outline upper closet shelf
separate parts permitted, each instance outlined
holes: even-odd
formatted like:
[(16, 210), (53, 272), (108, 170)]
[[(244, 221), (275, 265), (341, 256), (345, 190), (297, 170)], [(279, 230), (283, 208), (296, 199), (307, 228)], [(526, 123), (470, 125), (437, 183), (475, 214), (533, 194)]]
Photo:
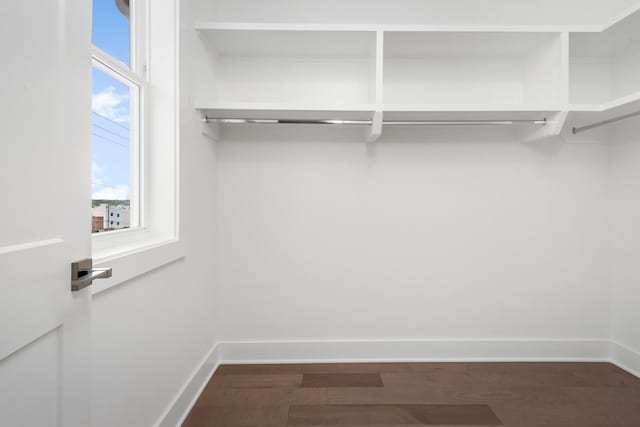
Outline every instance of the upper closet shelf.
[(530, 33), (539, 32), (545, 33), (554, 32), (601, 32), (604, 27), (596, 25), (567, 26), (563, 25), (476, 25), (472, 24), (466, 25), (425, 25), (345, 24), (299, 23), (257, 22), (200, 21), (194, 24), (194, 29), (198, 31), (233, 30), (278, 31), (361, 31), (408, 32), (507, 32), (511, 33), (524, 32)]
[(562, 54), (565, 41), (560, 33), (496, 32), (384, 32), (384, 74), (383, 97), (385, 104), (445, 106), (448, 110), (510, 110), (516, 111), (529, 109), (528, 105), (560, 105), (567, 102), (563, 97)]
[(574, 33), (570, 35), (570, 110), (574, 112), (570, 121), (574, 128), (589, 130), (602, 125), (611, 123), (640, 111), (640, 31), (640, 11), (632, 14), (600, 33)]
[(570, 103), (578, 110), (582, 109), (593, 110), (595, 105), (600, 105), (599, 109), (605, 110), (613, 108), (617, 104), (623, 104), (629, 102), (629, 98), (640, 91), (640, 23), (640, 12), (636, 12), (601, 33), (571, 33), (570, 38)]
[(195, 107), (206, 117), (222, 119), (274, 119), (297, 120), (307, 120), (311, 119), (328, 120), (338, 119), (347, 120), (370, 120), (375, 112), (375, 106), (372, 104), (329, 106), (309, 106), (277, 104), (227, 103), (222, 104), (200, 104)]
[(611, 114), (615, 115), (620, 111), (632, 110), (637, 109), (640, 105), (640, 91), (628, 95), (602, 104), (570, 104), (570, 110), (581, 113), (590, 113), (588, 112), (603, 114)]
[[(439, 105), (383, 105), (381, 118), (387, 122), (416, 122), (425, 121), (429, 122), (448, 121), (509, 121), (520, 122), (543, 121), (548, 120), (562, 110), (555, 108), (531, 107), (513, 108), (513, 106), (483, 106), (479, 105), (461, 106)], [(228, 103), (224, 104), (201, 104), (196, 106), (203, 116), (214, 119), (236, 119), (240, 120), (253, 119), (312, 120), (371, 120), (376, 112), (376, 106), (372, 104), (335, 106), (331, 107), (323, 106), (300, 106), (269, 104)]]
[(559, 106), (481, 105), (482, 104), (466, 105), (451, 105), (447, 104), (417, 105), (385, 104), (383, 108), (385, 120), (499, 120), (543, 120), (562, 110)]
[(571, 122), (573, 127), (579, 130), (579, 132), (600, 126), (592, 126), (595, 124), (601, 125), (610, 122), (615, 122), (622, 118), (633, 116), (640, 115), (640, 92), (636, 93), (602, 105), (588, 106), (574, 106)]
[[(270, 30), (212, 28), (200, 30), (203, 40), (203, 65), (196, 70), (199, 74), (198, 104), (204, 108), (230, 104), (247, 106), (252, 110), (260, 109), (275, 110), (335, 110), (364, 109), (360, 106), (376, 103), (378, 93), (376, 85), (376, 58), (377, 34), (373, 32), (357, 31)], [(252, 108), (253, 104), (265, 108)]]

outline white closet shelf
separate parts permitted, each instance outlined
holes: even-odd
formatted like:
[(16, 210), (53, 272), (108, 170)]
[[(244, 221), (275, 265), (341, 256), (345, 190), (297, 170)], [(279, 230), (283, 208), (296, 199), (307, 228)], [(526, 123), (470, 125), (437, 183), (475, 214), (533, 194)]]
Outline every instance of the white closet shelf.
[(632, 109), (637, 108), (640, 101), (640, 91), (602, 104), (570, 104), (570, 111), (583, 112), (596, 112), (605, 113), (617, 109), (623, 110), (628, 108)]
[(224, 103), (210, 104), (202, 103), (196, 105), (196, 109), (206, 116), (221, 118), (267, 118), (300, 119), (314, 118), (323, 119), (334, 118), (357, 119), (370, 119), (376, 111), (382, 111), (385, 118), (392, 120), (445, 120), (449, 118), (456, 120), (488, 120), (542, 118), (547, 114), (552, 114), (562, 110), (561, 108), (535, 107), (503, 106), (451, 105), (426, 105), (422, 106), (406, 105), (389, 105), (377, 106), (373, 104), (364, 104), (325, 106), (320, 106), (262, 103)]
[(244, 104), (244, 107), (231, 109), (300, 111), (318, 110), (322, 111), (367, 110), (372, 108), (359, 105), (376, 102), (374, 70), (376, 65), (377, 33), (369, 31), (329, 31), (292, 27), (283, 28), (261, 27), (235, 28), (199, 25), (203, 63), (197, 72), (202, 82), (208, 82), (201, 91), (201, 99), (225, 106), (229, 103)]
[(490, 120), (543, 118), (547, 115), (564, 110), (558, 106), (518, 106), (478, 105), (410, 105), (390, 104), (377, 107), (375, 104), (364, 104), (325, 106), (320, 106), (265, 103), (226, 103), (212, 104), (200, 103), (195, 108), (207, 116), (221, 118), (260, 118), (304, 119), (311, 118), (325, 119), (332, 118), (357, 119), (370, 119), (375, 111), (383, 111), (385, 119), (398, 120), (444, 120), (448, 119), (459, 120)]
[(338, 24), (304, 23), (260, 22), (203, 21), (194, 23), (194, 29), (198, 31), (221, 30), (285, 31), (375, 31), (398, 32), (505, 32), (520, 33), (524, 32), (533, 33), (538, 32), (542, 33), (565, 32), (600, 33), (605, 27), (596, 25), (580, 25), (576, 26), (556, 25), (462, 25), (437, 25), (363, 24)]
[(286, 104), (258, 103), (222, 103), (220, 104), (200, 104), (195, 107), (204, 115), (215, 118), (226, 119), (288, 119), (293, 120), (316, 119), (370, 120), (376, 109), (374, 104), (365, 104), (326, 106), (316, 106), (306, 105), (302, 106)]
[(388, 104), (383, 106), (384, 120), (541, 120), (547, 118), (551, 115), (563, 110), (560, 106), (529, 106), (507, 105), (408, 105)]
[(577, 106), (573, 109), (591, 112), (605, 112), (634, 102), (640, 89), (640, 31), (640, 10), (628, 16), (610, 27), (602, 33), (570, 33), (570, 103)]
[(571, 122), (573, 126), (578, 127), (585, 126), (595, 122), (605, 121), (613, 119), (640, 111), (640, 92), (635, 93), (603, 104), (594, 104), (570, 105), (570, 111), (573, 111)]
[(284, 23), (268, 23), (246, 22), (213, 22), (195, 22), (194, 29), (198, 31), (242, 30), (249, 31), (375, 31), (377, 27), (370, 25), (354, 25), (332, 24), (306, 24)]

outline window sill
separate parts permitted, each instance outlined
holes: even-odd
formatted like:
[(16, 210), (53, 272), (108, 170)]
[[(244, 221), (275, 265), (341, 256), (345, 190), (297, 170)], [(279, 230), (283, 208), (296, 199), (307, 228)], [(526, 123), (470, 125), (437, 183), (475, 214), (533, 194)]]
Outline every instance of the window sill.
[(143, 244), (139, 244), (130, 248), (121, 248), (117, 254), (96, 254), (94, 261), (94, 266), (103, 268), (110, 267), (113, 271), (112, 278), (95, 281), (92, 287), (92, 295), (105, 291), (176, 260), (184, 257), (184, 247), (183, 243), (176, 239), (168, 240), (167, 239), (158, 241), (148, 240)]

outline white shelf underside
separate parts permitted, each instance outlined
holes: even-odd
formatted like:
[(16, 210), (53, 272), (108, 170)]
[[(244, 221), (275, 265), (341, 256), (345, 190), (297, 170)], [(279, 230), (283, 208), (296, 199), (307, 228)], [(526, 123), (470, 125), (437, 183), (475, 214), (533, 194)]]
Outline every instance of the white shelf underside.
[(539, 107), (464, 105), (384, 105), (379, 108), (372, 104), (341, 106), (302, 106), (271, 104), (243, 104), (237, 103), (225, 104), (202, 104), (195, 107), (204, 115), (215, 118), (296, 119), (330, 119), (363, 120), (370, 119), (376, 111), (383, 111), (385, 119), (394, 120), (472, 120), (543, 119), (556, 112), (561, 111), (560, 108)]

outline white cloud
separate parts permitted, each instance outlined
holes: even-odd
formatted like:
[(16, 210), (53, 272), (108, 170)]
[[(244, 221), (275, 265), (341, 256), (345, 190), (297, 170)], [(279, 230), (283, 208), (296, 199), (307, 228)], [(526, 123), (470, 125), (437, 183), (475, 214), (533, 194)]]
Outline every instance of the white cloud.
[(129, 108), (129, 93), (118, 93), (115, 88), (110, 86), (100, 92), (93, 94), (92, 99), (92, 111), (118, 123), (126, 123), (130, 121)]
[(94, 161), (92, 161), (92, 181), (93, 185), (99, 185), (103, 184), (103, 182), (104, 168)]
[(128, 185), (108, 185), (106, 184), (109, 180), (105, 173), (107, 168), (101, 165), (94, 160), (92, 163), (92, 199), (97, 200), (130, 200), (130, 193)]
[(116, 186), (110, 187), (105, 187), (93, 192), (92, 199), (97, 200), (128, 200), (130, 197), (129, 186), (125, 185), (120, 185)]

